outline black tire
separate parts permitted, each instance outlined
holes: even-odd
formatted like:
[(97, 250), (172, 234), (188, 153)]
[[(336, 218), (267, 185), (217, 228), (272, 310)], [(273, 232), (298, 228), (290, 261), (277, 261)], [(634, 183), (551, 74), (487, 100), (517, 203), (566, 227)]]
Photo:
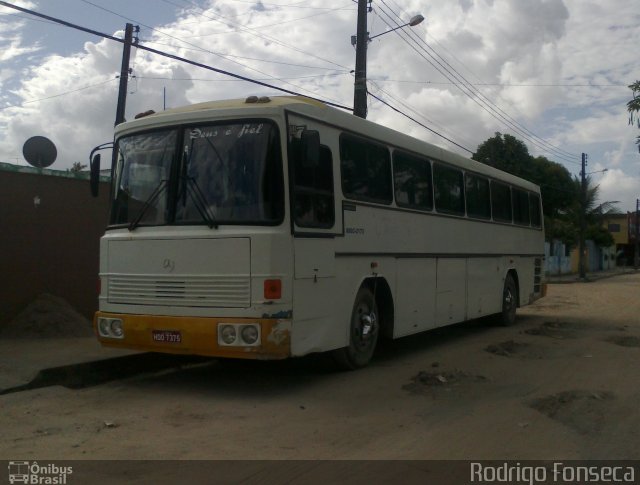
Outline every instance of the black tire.
[(518, 304), (518, 296), (517, 287), (514, 279), (511, 274), (507, 274), (505, 281), (502, 298), (502, 310), (500, 316), (500, 321), (501, 325), (506, 326), (514, 325), (516, 318), (516, 311)]
[(372, 293), (368, 288), (362, 287), (357, 293), (352, 312), (350, 326), (350, 335), (349, 346), (333, 351), (333, 357), (338, 366), (342, 369), (347, 370), (353, 370), (364, 367), (368, 364), (372, 357), (376, 347), (379, 333), (379, 318), (377, 306)]

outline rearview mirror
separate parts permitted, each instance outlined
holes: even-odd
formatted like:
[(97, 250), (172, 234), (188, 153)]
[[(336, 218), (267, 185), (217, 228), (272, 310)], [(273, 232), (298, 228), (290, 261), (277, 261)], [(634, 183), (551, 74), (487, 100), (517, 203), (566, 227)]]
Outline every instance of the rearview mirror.
[(91, 193), (93, 197), (97, 197), (99, 193), (100, 165), (101, 154), (96, 154), (93, 158), (90, 163), (90, 187)]

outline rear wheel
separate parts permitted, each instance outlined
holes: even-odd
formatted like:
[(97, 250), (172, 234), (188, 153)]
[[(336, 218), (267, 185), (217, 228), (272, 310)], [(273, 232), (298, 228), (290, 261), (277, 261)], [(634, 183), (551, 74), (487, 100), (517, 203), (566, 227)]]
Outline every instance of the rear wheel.
[(368, 288), (362, 287), (358, 292), (354, 304), (351, 317), (350, 328), (350, 337), (348, 346), (334, 351), (333, 356), (335, 361), (342, 369), (353, 370), (366, 366), (372, 358), (377, 343), (379, 331), (378, 310), (372, 293)]
[(515, 323), (518, 298), (517, 288), (513, 277), (511, 274), (507, 274), (504, 286), (502, 300), (502, 311), (500, 317), (500, 323), (504, 326), (509, 326)]

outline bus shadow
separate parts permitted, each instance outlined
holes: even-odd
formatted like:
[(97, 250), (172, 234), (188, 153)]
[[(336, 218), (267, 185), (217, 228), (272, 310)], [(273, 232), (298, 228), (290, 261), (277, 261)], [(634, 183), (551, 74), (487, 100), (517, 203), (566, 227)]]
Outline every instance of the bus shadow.
[(315, 386), (326, 379), (335, 378), (336, 368), (328, 354), (313, 354), (304, 357), (277, 361), (244, 360), (240, 359), (217, 359), (171, 371), (132, 378), (130, 384), (150, 391), (157, 390), (164, 392), (169, 388), (180, 393), (219, 396), (245, 396), (249, 398), (262, 398), (289, 393), (297, 389)]
[(357, 376), (358, 372), (370, 372), (380, 365), (386, 366), (419, 352), (440, 347), (474, 338), (480, 335), (499, 333), (512, 329), (515, 333), (521, 331), (528, 325), (537, 321), (536, 316), (518, 316), (518, 324), (513, 327), (497, 327), (491, 318), (482, 318), (435, 329), (394, 340), (381, 340), (369, 368), (350, 372), (343, 372), (337, 367), (329, 353), (313, 354), (304, 357), (275, 361), (231, 359), (213, 359), (167, 371), (133, 377), (126, 381), (120, 381), (120, 385), (142, 388), (149, 392), (164, 392), (168, 389), (186, 394), (195, 394), (209, 396), (263, 398), (286, 394), (320, 385), (327, 380), (347, 380)]
[(410, 355), (430, 349), (442, 348), (447, 345), (470, 340), (480, 335), (487, 335), (498, 334), (503, 337), (505, 333), (519, 333), (529, 325), (539, 323), (540, 317), (533, 315), (518, 315), (516, 325), (509, 327), (505, 327), (497, 323), (497, 318), (493, 316), (484, 317), (446, 326), (428, 330), (394, 340), (384, 339), (380, 341), (374, 357), (375, 361), (387, 364)]

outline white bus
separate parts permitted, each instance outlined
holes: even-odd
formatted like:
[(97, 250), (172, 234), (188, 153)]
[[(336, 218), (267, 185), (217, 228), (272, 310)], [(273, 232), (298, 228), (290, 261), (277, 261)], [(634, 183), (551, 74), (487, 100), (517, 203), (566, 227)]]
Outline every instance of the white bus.
[[(237, 358), (277, 359), (331, 351), (340, 365), (354, 369), (368, 364), (380, 337), (395, 338), (495, 313), (506, 324), (513, 324), (517, 306), (527, 305), (543, 295), (542, 275), (544, 238), (539, 187), (524, 180), (307, 98), (282, 96), (203, 103), (153, 114), (116, 126), (110, 223), (100, 243), (100, 283), (99, 308), (93, 324), (102, 345), (151, 351)], [(99, 159), (92, 163), (94, 182), (99, 168)]]

